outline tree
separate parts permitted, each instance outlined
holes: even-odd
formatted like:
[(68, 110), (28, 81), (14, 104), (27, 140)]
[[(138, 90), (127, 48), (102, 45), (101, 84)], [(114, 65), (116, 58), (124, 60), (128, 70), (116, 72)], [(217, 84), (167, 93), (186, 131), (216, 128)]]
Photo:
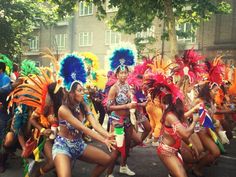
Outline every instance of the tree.
[[(170, 49), (171, 53), (170, 56), (172, 57), (178, 53), (177, 41), (177, 37), (176, 33), (180, 34), (180, 32), (176, 30), (176, 24), (191, 23), (195, 30), (200, 24), (201, 20), (209, 20), (213, 14), (230, 13), (231, 11), (231, 7), (227, 0), (163, 0), (127, 0), (110, 0), (110, 7), (118, 7), (118, 12), (111, 18), (110, 23), (111, 28), (116, 30), (125, 32), (129, 34), (134, 33), (145, 30), (151, 26), (155, 18), (165, 20), (167, 31), (167, 37), (170, 42)], [(100, 19), (106, 17), (106, 12), (102, 5), (102, 1), (98, 1), (94, 0), (93, 2), (99, 7), (99, 13), (98, 15)], [(181, 34), (184, 35), (192, 35), (190, 34)]]
[[(178, 54), (177, 39), (177, 34), (186, 36), (192, 34), (185, 34), (179, 31), (176, 31), (176, 24), (191, 23), (193, 30), (197, 28), (200, 24), (201, 20), (209, 20), (213, 14), (230, 13), (231, 11), (231, 7), (227, 0), (109, 0), (109, 8), (117, 7), (118, 11), (110, 20), (109, 24), (112, 29), (130, 34), (133, 34), (144, 30), (144, 31), (152, 25), (154, 19), (157, 18), (165, 21), (167, 34), (168, 35), (164, 34), (170, 42), (171, 57)], [(97, 6), (98, 12), (97, 16), (100, 20), (106, 17), (105, 2), (107, 0), (81, 0), (79, 1), (92, 2)], [(77, 0), (68, 0), (66, 4), (70, 4), (70, 7), (76, 5)], [(58, 3), (57, 4), (58, 0), (50, 0), (67, 10), (66, 5), (62, 3)]]
[(5, 54), (11, 59), (20, 54), (21, 54), (22, 50), (21, 48), (22, 44), (26, 43), (29, 38), (31, 32), (33, 31), (34, 27), (38, 26), (42, 24), (46, 24), (53, 23), (59, 19), (58, 12), (58, 6), (52, 6), (40, 0), (0, 0), (0, 53)]

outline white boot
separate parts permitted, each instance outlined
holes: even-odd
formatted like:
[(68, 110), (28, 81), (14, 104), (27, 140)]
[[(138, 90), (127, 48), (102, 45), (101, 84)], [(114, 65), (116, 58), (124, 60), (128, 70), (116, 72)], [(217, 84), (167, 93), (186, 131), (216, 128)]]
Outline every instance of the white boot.
[(114, 177), (114, 175), (112, 174), (110, 174), (106, 177)]
[(119, 172), (123, 174), (126, 174), (130, 176), (134, 176), (135, 174), (136, 173), (132, 171), (128, 168), (127, 164), (126, 166), (120, 166), (120, 168)]

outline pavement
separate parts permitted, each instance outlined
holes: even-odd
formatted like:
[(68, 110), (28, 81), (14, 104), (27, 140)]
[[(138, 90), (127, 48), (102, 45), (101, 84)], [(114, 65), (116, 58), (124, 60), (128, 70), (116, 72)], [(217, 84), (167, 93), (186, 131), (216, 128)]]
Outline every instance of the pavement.
[[(168, 171), (159, 159), (156, 153), (156, 148), (152, 146), (143, 147), (139, 146), (131, 149), (130, 156), (127, 163), (130, 169), (136, 173), (135, 177), (168, 177)], [(236, 127), (233, 132), (235, 137), (231, 140), (229, 145), (225, 145), (226, 154), (220, 156), (220, 157), (217, 161), (217, 163), (211, 166), (204, 169), (204, 173), (205, 177), (236, 177)], [(22, 160), (19, 156), (20, 152), (17, 152), (18, 156), (17, 158), (10, 158), (8, 161), (8, 165), (7, 169), (4, 173), (0, 174), (0, 177), (23, 177), (23, 165)], [(95, 165), (86, 163), (81, 161), (77, 161), (73, 166), (72, 171), (72, 177), (90, 177), (91, 171)], [(116, 177), (127, 177), (127, 175), (119, 174), (119, 165), (116, 165), (114, 171), (113, 175)], [(89, 143), (97, 147), (102, 149), (108, 153), (109, 153), (104, 145), (97, 142), (93, 142)], [(45, 177), (56, 177), (54, 170), (45, 175)], [(188, 177), (193, 177), (190, 173)], [(101, 175), (103, 177), (106, 175)]]
[[(131, 170), (135, 171), (137, 177), (168, 177), (168, 172), (156, 154), (155, 147), (150, 146), (148, 147), (137, 147), (131, 150), (129, 159), (128, 160), (128, 165)], [(227, 153), (223, 155), (218, 159), (216, 164), (206, 168), (205, 169), (204, 173), (206, 177), (236, 177), (236, 139), (232, 139), (230, 144), (225, 146)], [(8, 167), (5, 173), (0, 174), (0, 177), (23, 177), (22, 161), (20, 157), (14, 158), (9, 159), (8, 163)], [(81, 161), (77, 161), (74, 165), (72, 169), (72, 177), (87, 177), (91, 175), (91, 170), (95, 165), (86, 163)], [(125, 177), (126, 175), (119, 174), (119, 165), (116, 165), (114, 171), (114, 177)], [(90, 143), (100, 148), (106, 150), (104, 146), (96, 142)], [(51, 171), (53, 172), (48, 173), (45, 177), (56, 177), (55, 172)], [(193, 177), (190, 174), (189, 177)]]

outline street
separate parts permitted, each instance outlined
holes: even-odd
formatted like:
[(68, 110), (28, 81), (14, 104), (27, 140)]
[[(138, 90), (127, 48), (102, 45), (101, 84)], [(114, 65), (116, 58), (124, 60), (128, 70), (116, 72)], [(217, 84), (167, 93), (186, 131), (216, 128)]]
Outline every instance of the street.
[[(135, 171), (137, 177), (167, 177), (168, 173), (164, 166), (159, 159), (157, 155), (154, 147), (137, 147), (132, 149), (128, 161), (128, 165), (131, 170)], [(219, 158), (216, 164), (210, 167), (205, 168), (204, 173), (206, 177), (236, 177), (236, 139), (233, 139), (230, 144), (225, 146), (227, 153)], [(0, 175), (2, 177), (23, 177), (22, 161), (20, 157), (15, 159), (9, 159), (8, 164), (8, 168), (5, 173)], [(85, 163), (81, 161), (77, 161), (74, 165), (72, 171), (73, 177), (89, 177), (91, 170), (95, 165)], [(119, 166), (117, 165), (113, 173), (115, 177), (125, 177), (126, 175), (119, 174)], [(54, 172), (51, 172), (44, 176), (47, 177), (52, 177), (56, 176)], [(105, 149), (103, 145), (93, 142), (92, 144), (103, 149)], [(193, 177), (192, 174), (188, 176)]]

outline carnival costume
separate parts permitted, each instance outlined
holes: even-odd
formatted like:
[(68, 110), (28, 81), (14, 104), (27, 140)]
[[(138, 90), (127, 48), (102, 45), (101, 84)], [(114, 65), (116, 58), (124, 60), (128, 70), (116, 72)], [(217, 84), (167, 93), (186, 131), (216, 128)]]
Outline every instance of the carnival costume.
[[(15, 114), (12, 128), (14, 133), (17, 134), (22, 127), (22, 126), (26, 121), (28, 119), (29, 115), (28, 111), (24, 110), (27, 109), (34, 110), (33, 113), (39, 118), (39, 122), (43, 128), (50, 128), (50, 123), (49, 119), (43, 116), (43, 113), (46, 102), (46, 96), (48, 92), (48, 85), (56, 81), (50, 68), (37, 68), (34, 61), (28, 60), (24, 60), (21, 65), (21, 75), (20, 79), (22, 79), (23, 83), (19, 85), (9, 94), (8, 99), (10, 100), (8, 106), (8, 110), (16, 104), (18, 106), (16, 109), (16, 114)], [(33, 153), (35, 157), (35, 161), (39, 161), (41, 151), (43, 150), (44, 145), (47, 140), (44, 136), (43, 141), (39, 141), (41, 133), (37, 128), (35, 128), (32, 137), (27, 140), (31, 142), (36, 141), (38, 145), (33, 149)], [(29, 154), (26, 157), (25, 154), (27, 148), (22, 152), (22, 156), (24, 159), (24, 164), (25, 167), (24, 172), (24, 176), (30, 175), (29, 174), (30, 169), (28, 161), (24, 158), (27, 158)]]
[[(121, 71), (123, 71), (127, 68), (124, 67), (132, 66), (134, 65), (137, 57), (137, 52), (135, 48), (131, 44), (127, 43), (122, 43), (120, 44), (115, 46), (109, 51), (108, 58), (110, 60), (110, 64), (111, 70), (115, 72), (119, 67)], [(128, 83), (122, 84), (118, 83), (118, 89), (116, 98), (113, 100), (108, 100), (107, 104), (107, 108), (114, 104), (117, 105), (122, 105), (126, 104), (131, 103), (132, 99), (130, 87)], [(131, 125), (130, 122), (129, 116), (127, 117), (120, 117), (113, 111), (109, 117), (109, 122), (112, 123), (113, 121), (117, 121), (121, 124), (124, 124), (125, 127), (129, 127)]]
[[(107, 57), (110, 62), (110, 68), (115, 74), (117, 70), (123, 71), (127, 69), (129, 67), (134, 65), (136, 61), (137, 56), (137, 52), (135, 48), (132, 44), (128, 43), (121, 43), (121, 44), (113, 46), (108, 53)], [(106, 106), (109, 111), (109, 107), (113, 105), (122, 105), (130, 103), (134, 100), (131, 99), (133, 98), (131, 89), (128, 83), (126, 82), (123, 84), (119, 83), (118, 79), (116, 83), (117, 85), (117, 93), (115, 98), (111, 100), (107, 100), (107, 102)], [(128, 112), (126, 116), (121, 116), (117, 115), (117, 111), (112, 111), (109, 115), (109, 124), (115, 126), (116, 124), (120, 124), (124, 126), (125, 130), (129, 128), (131, 126), (130, 113), (132, 112)], [(124, 158), (126, 155), (125, 148), (125, 144), (124, 142), (122, 148), (117, 148), (118, 152), (119, 150)], [(115, 84), (114, 82), (111, 83)]]
[[(87, 145), (88, 144), (85, 144), (82, 138), (82, 132), (79, 131), (73, 127), (70, 123), (65, 120), (59, 120), (59, 125), (61, 126), (65, 126), (76, 138), (71, 140), (61, 136), (57, 135), (52, 149), (53, 159), (59, 154), (64, 154), (75, 160), (79, 158), (83, 153)], [(79, 83), (82, 87), (86, 80), (86, 73), (85, 69), (84, 64), (81, 58), (73, 54), (68, 54), (66, 57), (61, 60), (60, 65), (60, 70), (59, 74), (63, 79), (63, 85), (66, 90), (66, 91), (70, 92), (71, 89), (74, 83)], [(79, 104), (74, 112), (75, 111), (77, 115), (81, 113)], [(85, 115), (91, 114), (91, 112), (86, 112)]]
[[(152, 99), (158, 97), (160, 101), (162, 98), (169, 94), (171, 94), (173, 99), (173, 103), (176, 103), (176, 100), (179, 99), (183, 100), (183, 96), (179, 89), (164, 75), (162, 74), (153, 74), (155, 75), (151, 75), (144, 80), (145, 89), (150, 93)], [(176, 155), (178, 158), (178, 152), (181, 146), (181, 138), (176, 131), (178, 126), (183, 123), (179, 121), (174, 122), (171, 127), (166, 126), (165, 123), (165, 117), (166, 116), (162, 117), (163, 123), (163, 127), (161, 133), (162, 137), (163, 133), (168, 134), (175, 140), (175, 143), (171, 146), (164, 143), (161, 137), (160, 144), (157, 148), (157, 153), (160, 155), (165, 155), (169, 156)]]
[[(155, 138), (153, 143), (154, 145), (158, 143), (155, 143), (160, 135), (161, 129), (161, 120), (163, 112), (161, 107), (160, 106), (160, 101), (157, 97), (153, 100), (152, 100), (148, 98), (148, 103), (147, 101), (146, 109), (150, 122), (150, 124), (153, 130), (152, 136)], [(174, 64), (162, 58), (158, 58), (158, 56), (151, 58), (151, 63), (149, 58), (145, 60), (148, 62), (147, 67), (149, 67), (145, 70), (144, 75), (144, 79), (148, 77), (153, 74), (160, 73), (167, 74), (170, 70), (170, 66), (172, 66)], [(151, 140), (147, 140), (147, 142), (149, 141)]]

